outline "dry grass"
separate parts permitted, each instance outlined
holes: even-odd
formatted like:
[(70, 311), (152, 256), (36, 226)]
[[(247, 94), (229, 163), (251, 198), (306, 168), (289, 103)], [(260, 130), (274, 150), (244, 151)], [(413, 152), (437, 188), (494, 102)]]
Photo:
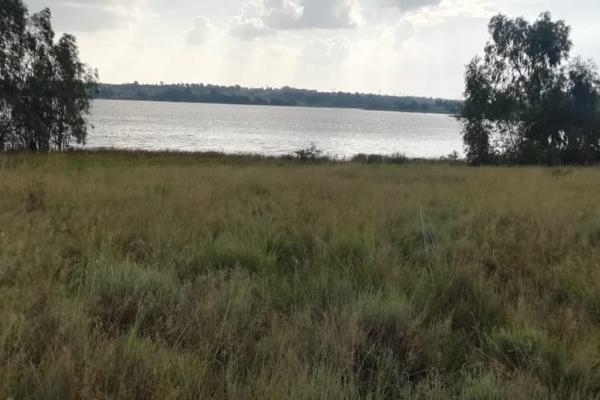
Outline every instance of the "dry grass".
[(481, 168), (441, 165), (368, 165), (349, 163), (302, 165), (287, 161), (236, 157), (100, 153), (90, 154), (0, 156), (0, 399), (528, 399), (600, 399), (600, 169)]

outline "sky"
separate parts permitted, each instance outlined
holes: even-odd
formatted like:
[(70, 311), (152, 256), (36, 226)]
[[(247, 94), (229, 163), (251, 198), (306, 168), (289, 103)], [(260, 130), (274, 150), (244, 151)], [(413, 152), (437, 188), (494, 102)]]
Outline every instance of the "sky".
[(572, 27), (573, 54), (600, 62), (600, 0), (238, 0), (24, 0), (31, 12), (51, 7), (56, 33), (70, 32), (78, 38), (82, 60), (98, 70), (101, 82), (109, 83), (138, 82), (151, 83), (206, 83), (260, 87), (290, 86), (328, 91), (342, 91), (438, 97), (462, 99), (464, 66), (477, 54), (481, 54), (488, 38), (487, 25), (490, 17), (498, 13), (535, 19), (541, 12), (548, 10), (557, 18), (565, 19)]

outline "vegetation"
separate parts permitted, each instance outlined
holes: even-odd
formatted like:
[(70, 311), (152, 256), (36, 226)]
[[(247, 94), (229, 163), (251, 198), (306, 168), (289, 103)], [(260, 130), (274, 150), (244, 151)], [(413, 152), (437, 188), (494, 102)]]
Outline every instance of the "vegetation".
[(285, 106), (326, 107), (356, 108), (374, 110), (420, 112), (426, 112), (452, 114), (459, 114), (462, 108), (462, 101), (416, 97), (387, 96), (371, 94), (350, 93), (336, 92), (331, 93), (285, 87), (278, 89), (245, 88), (238, 86), (222, 86), (198, 84), (167, 84), (155, 85), (141, 84), (136, 83), (118, 85), (100, 84), (97, 98), (104, 99), (137, 100), (213, 103)]
[(211, 155), (98, 153), (4, 154), (0, 158), (0, 398), (5, 399), (466, 399), (600, 399), (600, 271), (598, 267), (600, 236), (600, 171), (595, 168), (474, 168), (436, 164), (394, 164), (318, 163)]
[(89, 112), (91, 95), (95, 87), (96, 73), (80, 61), (75, 38), (65, 33), (57, 42), (52, 28), (50, 10), (46, 9), (30, 16), (21, 0), (1, 0), (0, 5), (0, 151), (9, 150), (61, 150), (67, 148), (73, 141), (80, 144), (84, 143), (87, 135), (87, 125), (86, 116)]
[(571, 48), (570, 27), (563, 21), (553, 21), (549, 13), (544, 13), (532, 25), (522, 18), (510, 19), (502, 15), (492, 18), (489, 27), (491, 40), (486, 46), (484, 59), (476, 58), (467, 66), (466, 75), (465, 106), (461, 116), (465, 124), (464, 135), (468, 158), (472, 163), (483, 164), (496, 162), (538, 164), (587, 164), (600, 162), (600, 78), (595, 64), (577, 59), (567, 62)]

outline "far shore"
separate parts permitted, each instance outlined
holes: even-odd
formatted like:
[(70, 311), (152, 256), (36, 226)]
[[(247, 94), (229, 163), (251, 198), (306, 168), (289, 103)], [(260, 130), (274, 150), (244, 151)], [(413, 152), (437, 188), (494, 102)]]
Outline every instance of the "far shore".
[(216, 105), (244, 106), (257, 107), (295, 108), (303, 109), (330, 109), (351, 110), (375, 112), (388, 112), (414, 114), (422, 114), (448, 116), (454, 118), (459, 118), (458, 114), (432, 110), (408, 110), (394, 109), (372, 108), (351, 107), (333, 106), (318, 105), (314, 106), (308, 105), (276, 104), (246, 103), (219, 102), (211, 101), (181, 101), (175, 100), (153, 99), (129, 98), (120, 98), (96, 97), (92, 100), (113, 101), (143, 102), (164, 103), (199, 104)]

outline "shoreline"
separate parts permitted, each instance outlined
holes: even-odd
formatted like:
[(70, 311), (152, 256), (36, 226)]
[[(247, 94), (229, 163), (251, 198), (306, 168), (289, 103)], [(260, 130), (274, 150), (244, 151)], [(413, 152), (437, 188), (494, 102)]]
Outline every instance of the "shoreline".
[(110, 147), (100, 147), (96, 148), (73, 148), (63, 152), (38, 153), (23, 151), (10, 151), (2, 153), (3, 155), (20, 156), (26, 156), (87, 155), (125, 156), (155, 158), (164, 157), (178, 157), (204, 160), (241, 161), (254, 162), (259, 161), (324, 164), (348, 164), (352, 163), (365, 164), (430, 164), (434, 163), (455, 164), (467, 164), (463, 158), (452, 158), (452, 155), (437, 157), (413, 157), (407, 156), (402, 153), (377, 154), (359, 153), (349, 157), (343, 157), (332, 154), (311, 154), (304, 156), (299, 156), (296, 152), (303, 152), (311, 149), (300, 149), (283, 155), (270, 155), (258, 153), (248, 153), (242, 152), (232, 153), (213, 151), (155, 150), (114, 148)]

